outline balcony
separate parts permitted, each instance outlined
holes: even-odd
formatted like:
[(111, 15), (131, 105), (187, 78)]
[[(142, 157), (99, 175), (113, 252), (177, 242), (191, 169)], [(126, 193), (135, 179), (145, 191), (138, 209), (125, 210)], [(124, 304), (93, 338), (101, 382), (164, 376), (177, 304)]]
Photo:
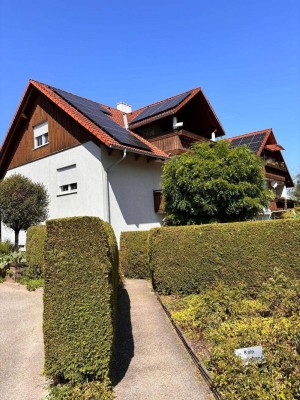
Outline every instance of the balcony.
[(191, 145), (196, 142), (206, 142), (210, 140), (203, 137), (187, 131), (185, 130), (177, 130), (179, 131), (174, 131), (166, 133), (163, 135), (149, 139), (148, 140), (162, 150), (168, 154), (177, 155), (175, 154), (180, 154), (187, 151)]
[(275, 198), (272, 202), (271, 200), (269, 208), (270, 206), (271, 211), (282, 211), (290, 209), (293, 209), (295, 205), (295, 201), (291, 199), (281, 198), (277, 197), (279, 198)]
[(270, 158), (266, 158), (265, 161), (265, 165), (272, 168), (286, 172), (287, 170), (287, 169), (286, 165), (284, 161), (277, 161), (274, 159)]

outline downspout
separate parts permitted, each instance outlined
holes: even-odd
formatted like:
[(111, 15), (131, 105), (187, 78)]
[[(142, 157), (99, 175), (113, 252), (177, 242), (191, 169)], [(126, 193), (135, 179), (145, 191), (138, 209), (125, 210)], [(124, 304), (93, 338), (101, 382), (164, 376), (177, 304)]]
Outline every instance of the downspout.
[(109, 223), (111, 223), (111, 219), (110, 202), (110, 198), (109, 185), (109, 181), (108, 177), (109, 173), (112, 169), (123, 161), (126, 157), (127, 153), (127, 149), (125, 149), (124, 148), (122, 157), (114, 162), (111, 166), (107, 168), (106, 173), (106, 181), (107, 199), (107, 218)]

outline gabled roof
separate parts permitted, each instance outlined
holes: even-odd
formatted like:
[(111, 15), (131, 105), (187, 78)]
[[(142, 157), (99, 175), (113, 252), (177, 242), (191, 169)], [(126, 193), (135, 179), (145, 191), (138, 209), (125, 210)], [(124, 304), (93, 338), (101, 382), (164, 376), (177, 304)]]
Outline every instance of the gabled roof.
[(200, 87), (190, 90), (148, 105), (132, 112), (127, 115), (128, 120), (130, 128), (133, 129), (171, 115), (175, 115), (181, 109), (194, 98), (198, 95), (202, 96), (203, 99), (206, 104), (207, 108), (215, 120), (218, 127), (218, 130), (221, 136), (225, 134), (224, 130), (221, 124), (210, 103), (206, 97), (204, 93)]
[[(113, 149), (127, 150), (131, 152), (140, 154), (151, 157), (162, 159), (168, 158), (168, 155), (154, 145), (130, 130), (126, 131), (127, 134), (137, 139), (136, 143), (140, 142), (147, 146), (148, 149), (132, 146), (122, 144), (119, 140), (108, 133), (105, 127), (102, 127), (97, 124), (90, 118), (60, 95), (57, 89), (43, 83), (32, 80), (30, 80), (13, 119), (0, 151), (0, 169), (2, 164), (3, 159), (9, 152), (9, 145), (13, 140), (14, 130), (19, 118), (21, 118), (23, 110), (26, 104), (32, 90), (36, 90), (46, 96), (51, 101), (88, 131), (88, 132), (106, 146)], [(118, 123), (121, 129), (124, 129), (121, 121), (122, 115), (118, 110), (111, 111), (110, 107), (104, 106), (109, 112), (110, 116), (107, 116), (107, 123), (110, 120)], [(83, 101), (95, 103), (78, 96), (72, 95)], [(101, 105), (99, 103), (99, 110), (101, 109)]]
[[(284, 161), (284, 159), (280, 151), (285, 149), (280, 145), (277, 142), (274, 134), (272, 128), (268, 128), (263, 130), (252, 132), (240, 135), (225, 139), (226, 141), (230, 142), (233, 147), (239, 147), (245, 145), (247, 146), (259, 156), (261, 156), (264, 149), (268, 150), (272, 152), (280, 152), (281, 159)], [(286, 183), (287, 187), (293, 187), (293, 181), (290, 174), (285, 162), (284, 162), (286, 167)]]
[(273, 137), (276, 143), (276, 141), (274, 135), (271, 128), (270, 128), (262, 130), (248, 133), (236, 136), (230, 138), (226, 138), (225, 140), (230, 142), (233, 147), (239, 147), (243, 145), (246, 145), (259, 156), (260, 156), (270, 136), (273, 135)]

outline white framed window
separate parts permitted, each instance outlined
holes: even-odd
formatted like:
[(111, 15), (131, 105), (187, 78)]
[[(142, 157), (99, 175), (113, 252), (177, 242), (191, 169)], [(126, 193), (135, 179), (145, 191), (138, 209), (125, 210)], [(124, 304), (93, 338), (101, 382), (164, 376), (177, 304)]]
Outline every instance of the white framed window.
[(63, 195), (74, 193), (77, 193), (77, 175), (76, 164), (71, 165), (61, 168), (60, 167), (57, 171), (58, 181), (58, 196)]
[(35, 126), (34, 127), (33, 129), (34, 133), (34, 149), (38, 148), (45, 145), (49, 143), (48, 128), (48, 122), (46, 121), (42, 123)]

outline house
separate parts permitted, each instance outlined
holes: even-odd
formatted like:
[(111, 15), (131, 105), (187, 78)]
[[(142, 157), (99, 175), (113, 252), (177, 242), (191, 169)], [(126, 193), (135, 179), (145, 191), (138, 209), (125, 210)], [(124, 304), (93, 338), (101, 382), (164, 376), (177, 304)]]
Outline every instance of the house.
[[(160, 212), (160, 186), (162, 163), (172, 154), (178, 154), (184, 151), (195, 141), (213, 140), (224, 135), (224, 130), (202, 90), (197, 88), (134, 111), (126, 103), (119, 103), (115, 109), (36, 81), (30, 80), (3, 143), (0, 153), (0, 179), (18, 173), (45, 185), (50, 197), (49, 218), (55, 218), (87, 215), (99, 217), (111, 223), (118, 239), (122, 231), (135, 230), (145, 230), (161, 225), (163, 216)], [(13, 239), (13, 232), (2, 224), (2, 239)], [(25, 232), (20, 234), (20, 244), (25, 245)]]
[(284, 148), (277, 143), (275, 136), (271, 128), (227, 138), (226, 140), (230, 142), (232, 146), (237, 147), (245, 145), (248, 147), (260, 157), (264, 160), (264, 168), (267, 187), (273, 191), (275, 195), (275, 199), (270, 204), (269, 209), (264, 210), (263, 219), (276, 218), (277, 214), (282, 213), (282, 211), (294, 208), (294, 201), (287, 198), (287, 189), (294, 186), (292, 179), (281, 152)]

